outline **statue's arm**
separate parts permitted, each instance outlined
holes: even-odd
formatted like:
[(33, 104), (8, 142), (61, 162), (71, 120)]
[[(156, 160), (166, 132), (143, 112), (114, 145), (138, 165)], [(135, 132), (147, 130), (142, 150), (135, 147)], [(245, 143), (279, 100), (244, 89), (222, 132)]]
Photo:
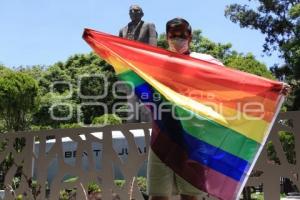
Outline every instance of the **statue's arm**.
[(149, 43), (150, 45), (157, 46), (157, 34), (155, 26), (153, 23), (150, 23), (148, 24), (149, 28)]

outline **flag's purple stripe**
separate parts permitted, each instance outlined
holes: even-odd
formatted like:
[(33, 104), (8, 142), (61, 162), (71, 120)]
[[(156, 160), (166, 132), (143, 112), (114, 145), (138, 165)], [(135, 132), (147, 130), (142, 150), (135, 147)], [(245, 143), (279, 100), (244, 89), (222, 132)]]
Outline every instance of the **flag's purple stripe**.
[(187, 153), (176, 143), (167, 136), (167, 134), (161, 132), (161, 131), (154, 122), (152, 128), (151, 147), (155, 154), (165, 163), (171, 168), (180, 176), (197, 188), (214, 196), (222, 200), (233, 200), (240, 186), (239, 182), (233, 179), (206, 166), (194, 161), (189, 159)]

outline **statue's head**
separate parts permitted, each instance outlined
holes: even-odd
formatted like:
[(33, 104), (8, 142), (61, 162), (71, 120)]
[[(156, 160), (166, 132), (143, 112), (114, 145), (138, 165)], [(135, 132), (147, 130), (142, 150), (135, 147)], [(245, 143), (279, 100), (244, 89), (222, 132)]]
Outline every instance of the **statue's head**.
[(131, 5), (129, 10), (129, 14), (132, 21), (133, 22), (137, 22), (141, 21), (141, 20), (144, 15), (142, 8), (138, 5)]

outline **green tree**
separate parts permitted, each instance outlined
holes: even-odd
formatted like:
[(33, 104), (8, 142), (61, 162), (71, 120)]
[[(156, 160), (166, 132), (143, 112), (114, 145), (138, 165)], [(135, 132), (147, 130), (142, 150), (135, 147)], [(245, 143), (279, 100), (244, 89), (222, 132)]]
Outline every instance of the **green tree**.
[[(111, 113), (113, 104), (118, 100), (113, 97), (113, 85), (117, 80), (112, 67), (93, 53), (87, 54), (76, 54), (70, 57), (64, 62), (58, 62), (44, 70), (42, 67), (36, 67), (31, 70), (25, 71), (33, 76), (35, 76), (40, 73), (38, 80), (42, 96), (41, 104), (38, 111), (34, 116), (34, 125), (44, 127), (52, 126), (54, 128), (69, 126), (77, 122), (77, 114), (80, 114), (81, 123), (91, 124), (94, 117), (106, 114), (106, 111), (100, 106), (84, 105), (87, 104), (94, 104), (101, 103), (107, 106), (107, 112)], [(71, 119), (65, 120), (53, 120), (50, 115), (50, 111), (54, 104), (58, 104), (61, 103), (70, 105), (68, 106), (55, 106), (55, 116), (68, 116), (71, 106), (73, 111)], [(89, 98), (84, 98), (87, 96), (98, 96), (105, 93), (105, 89), (107, 91), (107, 95), (102, 98), (97, 99)], [(81, 108), (80, 113), (77, 113), (77, 108)]]
[(237, 23), (243, 28), (247, 27), (248, 28), (259, 30), (266, 36), (265, 38), (264, 51), (269, 52), (278, 48), (281, 48), (294, 39), (298, 36), (299, 20), (298, 22), (299, 14), (299, 0), (291, 0), (287, 1), (279, 0), (257, 0), (251, 2), (255, 2), (259, 5), (255, 8), (253, 8), (254, 6), (247, 5), (233, 4), (229, 5), (225, 10), (225, 16), (229, 18), (232, 22)]
[(27, 66), (25, 67), (21, 66), (17, 68), (14, 68), (14, 71), (17, 71), (22, 72), (34, 78), (35, 80), (39, 80), (42, 76), (45, 71), (46, 71), (47, 67), (42, 65), (34, 65), (32, 66)]
[(3, 65), (0, 64), (0, 76), (2, 76), (6, 73), (10, 71), (13, 71)]
[(6, 67), (0, 64), (0, 72), (4, 70), (5, 68)]
[(270, 79), (274, 79), (274, 77), (271, 72), (271, 71), (267, 69), (266, 65), (256, 60), (253, 54), (249, 53), (245, 55), (233, 52), (233, 53), (225, 58), (224, 65), (228, 66), (232, 68), (238, 69), (238, 70), (254, 74), (260, 76), (265, 77)]
[(230, 43), (224, 44), (214, 42), (203, 36), (202, 37), (201, 30), (197, 30), (193, 31), (193, 37), (191, 45), (191, 51), (208, 54), (218, 59), (223, 63), (227, 56), (231, 55), (231, 49), (232, 45)]
[(265, 42), (263, 46), (265, 52), (269, 55), (273, 52), (271, 51), (278, 49), (285, 60), (285, 64), (281, 67), (276, 66), (271, 69), (277, 76), (277, 78), (282, 78), (284, 76), (289, 83), (294, 86), (294, 92), (290, 96), (290, 100), (293, 101), (292, 105), (287, 108), (291, 110), (300, 110), (300, 80), (299, 82), (300, 74), (300, 0), (294, 0), (285, 1), (281, 0), (255, 0), (258, 5), (255, 9), (254, 6), (248, 5), (232, 4), (228, 6), (225, 11), (225, 16), (229, 18), (232, 22), (237, 23), (243, 28), (249, 28), (258, 30), (265, 35)]
[(282, 146), (283, 150), (285, 153), (287, 160), (290, 164), (296, 164), (296, 160), (295, 143), (295, 138), (293, 134), (288, 132), (282, 131), (280, 131), (279, 134), (280, 141)]
[(157, 46), (165, 49), (168, 49), (169, 46), (166, 38), (166, 34), (164, 33), (160, 34), (158, 37)]
[(98, 125), (117, 125), (122, 124), (122, 119), (116, 115), (114, 114), (105, 114), (99, 117), (95, 117), (92, 122), (93, 124)]
[(36, 130), (37, 129), (41, 128), (42, 129), (46, 128), (50, 126), (53, 128), (58, 128), (62, 126), (62, 124), (69, 124), (76, 123), (77, 121), (77, 103), (70, 99), (65, 99), (66, 94), (54, 93), (48, 93), (41, 97), (41, 98), (38, 110), (34, 113), (32, 122), (34, 126), (32, 128)]
[[(41, 94), (44, 95), (50, 92), (50, 88), (58, 81), (71, 82), (71, 78), (67, 73), (66, 71), (61, 68), (62, 63), (59, 62), (50, 67), (44, 72), (39, 80), (39, 85), (41, 90)], [(55, 92), (59, 92), (62, 93), (66, 90), (66, 86), (68, 85), (62, 84), (56, 84), (55, 87)]]
[[(285, 152), (286, 160), (291, 164), (296, 164), (296, 160), (295, 143), (295, 139), (293, 134), (289, 132), (283, 131), (279, 131), (278, 134), (278, 136), (282, 146), (282, 150)], [(277, 164), (280, 164), (281, 162), (281, 161), (277, 155), (277, 153), (275, 149), (275, 147), (272, 141), (270, 141), (266, 144), (268, 156), (269, 160), (273, 161)]]
[(5, 129), (8, 131), (14, 130), (15, 131), (20, 131), (25, 130), (28, 126), (31, 119), (32, 114), (37, 107), (39, 102), (38, 98), (39, 94), (38, 85), (36, 81), (31, 77), (21, 72), (16, 72), (9, 70), (2, 70), (0, 78), (0, 117), (5, 123)]

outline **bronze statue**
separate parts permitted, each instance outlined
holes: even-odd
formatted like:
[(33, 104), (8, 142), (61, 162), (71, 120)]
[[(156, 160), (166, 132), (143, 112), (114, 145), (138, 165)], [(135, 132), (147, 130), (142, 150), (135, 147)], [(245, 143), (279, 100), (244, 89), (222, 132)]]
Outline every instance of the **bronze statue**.
[(125, 27), (120, 30), (119, 35), (121, 37), (129, 39), (138, 41), (155, 46), (157, 45), (157, 34), (154, 23), (147, 23), (142, 20), (142, 18), (144, 15), (143, 11), (141, 7), (137, 5), (132, 5), (131, 7), (130, 5), (129, 13), (131, 20)]
[[(142, 18), (144, 15), (143, 11), (141, 7), (137, 5), (132, 5), (131, 7), (130, 5), (129, 13), (131, 20), (126, 26), (119, 31), (119, 36), (125, 38), (142, 42), (151, 45), (156, 46), (157, 44), (157, 34), (154, 23), (147, 23), (142, 20)], [(138, 98), (136, 96), (132, 96), (134, 97), (128, 99), (128, 103), (132, 105), (133, 107), (133, 113), (134, 119), (128, 120), (128, 122), (150, 122), (151, 120), (151, 114), (149, 110), (143, 106), (138, 106), (139, 102)]]

